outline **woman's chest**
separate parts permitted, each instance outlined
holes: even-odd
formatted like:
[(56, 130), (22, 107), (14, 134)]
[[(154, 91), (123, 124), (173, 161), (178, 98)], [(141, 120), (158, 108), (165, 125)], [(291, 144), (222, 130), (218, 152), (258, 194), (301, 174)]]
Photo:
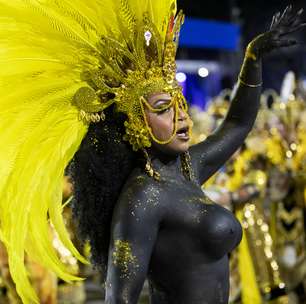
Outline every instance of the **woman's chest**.
[(188, 242), (190, 247), (197, 248), (201, 250), (205, 250), (208, 254), (219, 258), (233, 250), (240, 242), (242, 234), (241, 226), (234, 216), (231, 212), (216, 204), (203, 194), (202, 190), (194, 185), (184, 185), (168, 189), (166, 197), (167, 197), (167, 211), (164, 220), (164, 233), (175, 242)]

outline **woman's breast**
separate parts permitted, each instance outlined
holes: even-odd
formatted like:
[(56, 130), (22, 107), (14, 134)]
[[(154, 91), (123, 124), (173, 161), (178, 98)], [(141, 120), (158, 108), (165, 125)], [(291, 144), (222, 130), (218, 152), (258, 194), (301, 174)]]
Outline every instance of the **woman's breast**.
[(197, 245), (193, 246), (193, 250), (200, 250), (208, 259), (219, 259), (230, 252), (240, 243), (242, 236), (242, 229), (239, 222), (231, 212), (221, 206), (214, 203), (204, 196), (196, 195), (198, 196), (182, 196), (175, 208), (173, 208), (172, 221), (174, 230), (181, 231), (180, 235), (182, 240), (188, 238), (190, 242)]
[(233, 213), (222, 207), (216, 204), (211, 204), (202, 207), (206, 209), (206, 211), (203, 215), (202, 211), (200, 217), (196, 225), (192, 228), (198, 230), (202, 245), (206, 252), (214, 257), (219, 258), (230, 252), (240, 243), (242, 236), (242, 229), (240, 224), (233, 214)]

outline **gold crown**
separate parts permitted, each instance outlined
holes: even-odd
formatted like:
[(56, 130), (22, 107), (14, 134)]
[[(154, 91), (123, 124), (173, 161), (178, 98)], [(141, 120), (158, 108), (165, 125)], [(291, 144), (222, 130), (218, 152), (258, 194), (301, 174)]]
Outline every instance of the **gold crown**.
[[(88, 86), (80, 88), (74, 96), (74, 104), (80, 111), (80, 118), (88, 122), (98, 122), (104, 118), (103, 110), (112, 104), (116, 105), (117, 110), (127, 115), (125, 140), (129, 141), (135, 151), (151, 146), (151, 139), (161, 144), (169, 143), (175, 135), (177, 130), (178, 109), (179, 107), (187, 111), (187, 105), (180, 86), (176, 80), (176, 64), (175, 59), (178, 46), (180, 29), (184, 21), (184, 15), (181, 10), (178, 15), (174, 17), (175, 5), (171, 6), (169, 19), (165, 20), (166, 32), (164, 39), (151, 19), (149, 12), (143, 13), (143, 20), (136, 20), (126, 2), (125, 7), (126, 11), (118, 16), (119, 20), (121, 36), (124, 41), (113, 38), (117, 35), (110, 31), (109, 35), (102, 37), (97, 47), (100, 52), (94, 56), (98, 60), (96, 69), (90, 68), (82, 73), (82, 78), (87, 82)], [(154, 112), (164, 111), (168, 107), (175, 107), (175, 126), (171, 138), (165, 141), (161, 141), (155, 137), (146, 119), (145, 107)], [(153, 109), (146, 99), (152, 94), (158, 92), (168, 92), (172, 98), (172, 102), (164, 108)]]

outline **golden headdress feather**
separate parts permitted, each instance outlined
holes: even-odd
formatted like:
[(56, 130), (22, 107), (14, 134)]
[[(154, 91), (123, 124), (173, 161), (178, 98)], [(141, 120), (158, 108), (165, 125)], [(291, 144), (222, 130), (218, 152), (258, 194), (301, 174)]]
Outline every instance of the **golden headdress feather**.
[(79, 260), (86, 262), (72, 244), (62, 218), (62, 187), (64, 171), (87, 132), (88, 121), (99, 121), (105, 108), (114, 102), (119, 110), (128, 115), (126, 139), (130, 141), (135, 150), (148, 146), (147, 137), (150, 130), (141, 117), (144, 107), (148, 106), (145, 97), (155, 90), (167, 91), (174, 97), (171, 106), (185, 105), (181, 92), (175, 81), (175, 55), (178, 42), (178, 35), (184, 16), (180, 13), (176, 19), (176, 0), (20, 0), (0, 0), (0, 171), (0, 236), (8, 251), (11, 274), (23, 303), (39, 302), (29, 282), (24, 264), (25, 251), (65, 280), (79, 279), (68, 273), (56, 253), (49, 235), (49, 220), (53, 224), (62, 242)]

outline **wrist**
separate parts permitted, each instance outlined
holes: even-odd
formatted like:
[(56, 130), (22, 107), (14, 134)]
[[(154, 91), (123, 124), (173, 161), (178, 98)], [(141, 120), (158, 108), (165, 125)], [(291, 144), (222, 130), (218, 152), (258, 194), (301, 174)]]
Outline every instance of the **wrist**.
[(253, 61), (258, 61), (261, 59), (262, 55), (260, 49), (261, 42), (264, 36), (264, 34), (261, 34), (252, 40), (247, 46), (245, 54), (245, 59), (249, 59)]
[(244, 86), (244, 87), (257, 88), (262, 86), (262, 61), (252, 42), (248, 45), (248, 46), (245, 53), (245, 57), (243, 63), (238, 79), (240, 84)]
[(255, 48), (251, 45), (253, 44), (251, 42), (247, 47), (245, 53), (245, 60), (258, 61), (259, 57), (259, 55)]

